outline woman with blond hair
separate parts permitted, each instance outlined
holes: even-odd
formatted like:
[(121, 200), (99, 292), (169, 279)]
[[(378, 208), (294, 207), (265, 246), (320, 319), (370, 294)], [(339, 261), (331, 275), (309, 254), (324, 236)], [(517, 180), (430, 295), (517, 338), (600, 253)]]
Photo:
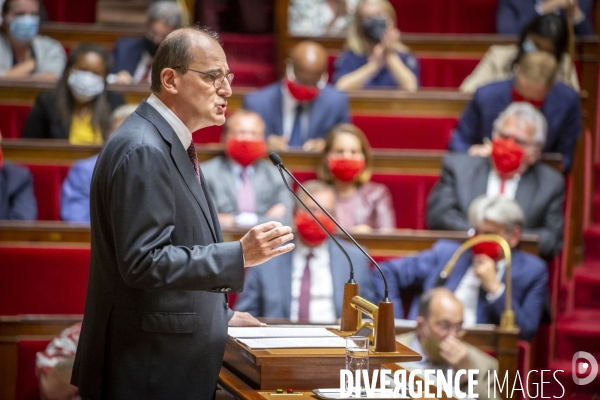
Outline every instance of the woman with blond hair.
[(371, 182), (372, 157), (369, 143), (363, 132), (357, 127), (351, 124), (338, 124), (328, 134), (325, 140), (325, 147), (317, 168), (317, 175), (319, 179), (333, 186), (337, 197), (335, 209), (336, 217), (344, 229), (350, 230), (354, 232), (368, 232), (374, 229), (394, 229), (396, 220), (391, 195), (388, 188), (382, 184)]
[(416, 58), (400, 40), (400, 33), (396, 26), (396, 15), (393, 7), (388, 0), (360, 0), (357, 6), (354, 19), (349, 29), (346, 45), (346, 49), (337, 59), (335, 65), (334, 81), (338, 90), (345, 90), (387, 87), (410, 91), (417, 91), (419, 84), (419, 64)]

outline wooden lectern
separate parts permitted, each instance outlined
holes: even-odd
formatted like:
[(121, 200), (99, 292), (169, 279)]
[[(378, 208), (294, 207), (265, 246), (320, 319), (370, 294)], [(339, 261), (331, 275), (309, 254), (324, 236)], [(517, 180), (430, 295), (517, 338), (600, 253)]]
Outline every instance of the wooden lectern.
[[(252, 350), (229, 336), (222, 365), (254, 389), (267, 390), (290, 387), (301, 390), (311, 390), (317, 388), (332, 388), (339, 387), (340, 381), (340, 370), (345, 368), (345, 348), (281, 349), (266, 349)], [(369, 356), (369, 364), (370, 370), (379, 369), (381, 364), (416, 361), (421, 360), (421, 356), (417, 353), (396, 341), (396, 353), (376, 353), (371, 350)], [(335, 332), (342, 336), (337, 330)]]

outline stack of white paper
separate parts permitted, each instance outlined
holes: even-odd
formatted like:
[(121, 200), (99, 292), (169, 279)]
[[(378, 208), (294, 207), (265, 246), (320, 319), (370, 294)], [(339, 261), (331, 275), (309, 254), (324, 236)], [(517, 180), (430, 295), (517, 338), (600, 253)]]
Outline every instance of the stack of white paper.
[(324, 328), (297, 328), (263, 327), (261, 328), (228, 328), (228, 334), (247, 346), (254, 349), (279, 348), (345, 348), (345, 340), (334, 333)]

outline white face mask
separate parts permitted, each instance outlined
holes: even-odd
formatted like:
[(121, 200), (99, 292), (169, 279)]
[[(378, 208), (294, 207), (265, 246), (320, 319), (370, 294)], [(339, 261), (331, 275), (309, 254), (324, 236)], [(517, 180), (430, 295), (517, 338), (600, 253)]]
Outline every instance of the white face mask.
[(529, 53), (534, 52), (539, 50), (537, 46), (535, 44), (531, 39), (526, 39), (522, 44), (522, 48), (525, 53)]
[(77, 100), (84, 103), (92, 100), (104, 91), (104, 78), (94, 73), (80, 70), (72, 70), (68, 79), (68, 84), (73, 95)]

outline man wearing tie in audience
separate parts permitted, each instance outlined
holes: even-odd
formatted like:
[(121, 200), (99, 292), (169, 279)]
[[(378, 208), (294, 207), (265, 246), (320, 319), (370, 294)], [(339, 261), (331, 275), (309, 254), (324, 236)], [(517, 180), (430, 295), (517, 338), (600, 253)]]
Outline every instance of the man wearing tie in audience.
[(216, 213), (192, 141), (191, 131), (225, 123), (226, 98), (230, 97), (233, 77), (217, 34), (205, 28), (187, 28), (172, 32), (161, 44), (153, 60), (152, 93), (108, 140), (99, 156), (92, 180), (90, 200), (91, 220), (91, 264), (84, 317), (71, 380), (83, 399), (213, 399), (224, 353), (228, 325), (261, 324), (250, 316), (231, 311), (228, 307), (227, 294), (243, 289), (245, 267), (254, 266), (293, 249), (291, 229), (274, 221), (254, 227), (239, 241), (224, 243)]
[(278, 221), (284, 224), (290, 224), (293, 205), (292, 198), (280, 177), (278, 170), (269, 162), (263, 159), (266, 155), (265, 124), (257, 113), (241, 109), (229, 116), (223, 127), (223, 140), (226, 155), (216, 157), (200, 165), (207, 176), (207, 184), (222, 226), (251, 226), (269, 221)]
[(551, 257), (559, 253), (562, 247), (564, 184), (563, 176), (550, 167), (538, 161), (546, 136), (546, 123), (542, 114), (528, 103), (512, 103), (494, 122), (493, 142), (489, 146), (491, 153), (490, 157), (478, 157), (465, 154), (450, 154), (445, 157), (442, 168), (441, 178), (430, 193), (427, 203), (427, 224), (430, 229), (451, 230), (468, 230), (470, 226), (467, 217), (467, 210), (473, 199), (482, 194), (490, 196), (501, 196), (516, 200), (525, 214), (524, 233), (539, 234), (539, 252), (542, 257)]
[(286, 78), (248, 95), (244, 100), (243, 107), (258, 113), (266, 124), (267, 143), (272, 151), (283, 151), (293, 148), (309, 151), (321, 151), (325, 145), (324, 138), (329, 130), (338, 124), (350, 122), (348, 100), (346, 95), (327, 83), (327, 52), (320, 44), (305, 41), (296, 45), (291, 51), (286, 70)]
[[(523, 212), (516, 202), (502, 197), (488, 197), (484, 195), (475, 199), (469, 208), (469, 222), (477, 234), (497, 234), (506, 239), (511, 248), (512, 254), (511, 280), (512, 284), (512, 307), (515, 313), (516, 324), (521, 328), (520, 337), (526, 340), (531, 340), (538, 328), (544, 309), (547, 298), (547, 287), (548, 276), (546, 264), (542, 259), (517, 249), (524, 222)], [(464, 305), (464, 326), (470, 326), (480, 323), (490, 323), (498, 325), (505, 306), (505, 257), (499, 245), (492, 243), (481, 243), (460, 256), (444, 284)], [(446, 240), (439, 240), (430, 250), (422, 252), (415, 256), (392, 260), (380, 265), (388, 280), (391, 300), (395, 303), (396, 318), (402, 318), (401, 291), (411, 287), (416, 287), (424, 292), (438, 285), (439, 274), (461, 244)], [(372, 274), (379, 297), (383, 292), (383, 283), (378, 274)], [(415, 319), (417, 315), (418, 297), (411, 304), (408, 318)]]
[[(313, 323), (334, 323), (341, 315), (344, 285), (349, 279), (349, 267), (347, 259), (334, 243), (301, 205), (297, 203), (294, 220), (299, 237), (295, 242), (297, 248), (281, 257), (275, 258), (248, 272), (243, 292), (239, 295), (235, 307), (239, 311), (245, 311), (256, 317), (263, 317)], [(370, 301), (375, 301), (367, 260), (358, 249), (344, 241), (338, 240), (353, 262), (356, 281), (359, 285), (360, 295)], [(305, 187), (326, 210), (333, 215), (335, 206), (335, 195), (331, 187), (320, 181), (313, 180), (305, 183)], [(297, 194), (330, 233), (335, 230), (335, 225), (305, 193), (298, 189)]]
[[(461, 340), (465, 332), (463, 328), (463, 306), (450, 290), (443, 288), (435, 288), (423, 294), (420, 298), (417, 319), (417, 327), (415, 331), (397, 335), (396, 340), (419, 353), (423, 357), (421, 361), (398, 364), (410, 371), (417, 369), (425, 370), (426, 369), (441, 370), (445, 376), (450, 372), (453, 383), (455, 374), (459, 370), (479, 370), (475, 377), (478, 383), (474, 387), (474, 393), (478, 395), (478, 400), (495, 399), (493, 392), (494, 380), (487, 374), (498, 371), (499, 365), (497, 360), (475, 347)], [(468, 378), (466, 373), (460, 377), (460, 388), (463, 392), (467, 392)]]
[(511, 102), (529, 102), (543, 114), (548, 123), (547, 136), (542, 151), (560, 153), (563, 157), (563, 166), (565, 173), (569, 171), (572, 165), (577, 140), (582, 130), (579, 96), (576, 91), (561, 82), (555, 82), (557, 63), (553, 54), (542, 51), (536, 51), (524, 55), (515, 67), (515, 78), (489, 84), (478, 89), (461, 117), (449, 143), (449, 149), (453, 151), (467, 152), (471, 155), (486, 156), (490, 154), (491, 148), (484, 143), (485, 138), (491, 138), (495, 119)]

